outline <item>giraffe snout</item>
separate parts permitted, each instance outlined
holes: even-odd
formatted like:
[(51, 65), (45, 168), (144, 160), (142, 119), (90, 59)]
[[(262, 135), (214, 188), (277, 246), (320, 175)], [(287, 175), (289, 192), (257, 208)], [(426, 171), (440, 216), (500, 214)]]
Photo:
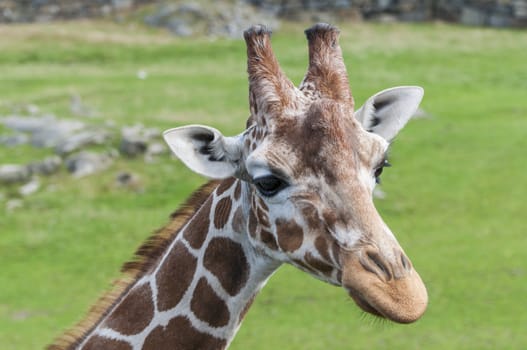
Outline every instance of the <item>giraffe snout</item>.
[(368, 245), (357, 250), (345, 253), (343, 257), (343, 271), (342, 284), (359, 307), (369, 313), (400, 323), (408, 323), (413, 322), (420, 318), (425, 311), (428, 303), (428, 296), (426, 288), (418, 273), (414, 269), (411, 262), (400, 248), (395, 248), (388, 253), (380, 251), (377, 247)]

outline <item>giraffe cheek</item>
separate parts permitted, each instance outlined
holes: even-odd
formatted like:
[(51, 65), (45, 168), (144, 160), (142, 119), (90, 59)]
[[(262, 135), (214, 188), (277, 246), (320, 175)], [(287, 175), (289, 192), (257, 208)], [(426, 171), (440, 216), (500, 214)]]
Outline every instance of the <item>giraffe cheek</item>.
[(281, 249), (286, 252), (293, 252), (300, 248), (303, 242), (304, 236), (303, 230), (301, 226), (297, 224), (295, 220), (287, 220), (280, 218), (275, 221), (276, 232), (278, 239), (278, 244)]
[(261, 232), (261, 240), (269, 249), (274, 250), (278, 250), (278, 246), (275, 237), (268, 231), (263, 229)]
[(314, 231), (318, 231), (321, 230), (323, 222), (320, 217), (317, 210), (314, 205), (310, 205), (308, 206), (304, 206), (300, 209), (303, 217), (309, 228)]

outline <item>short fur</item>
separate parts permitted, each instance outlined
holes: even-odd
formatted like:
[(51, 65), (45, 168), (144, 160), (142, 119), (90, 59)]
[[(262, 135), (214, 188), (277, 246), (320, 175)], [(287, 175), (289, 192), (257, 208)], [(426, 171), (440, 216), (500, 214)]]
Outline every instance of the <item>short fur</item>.
[(219, 185), (220, 181), (214, 180), (208, 182), (192, 194), (182, 206), (170, 216), (171, 220), (168, 224), (151, 235), (137, 250), (132, 260), (124, 264), (122, 268), (122, 276), (113, 282), (111, 289), (100, 297), (97, 301), (91, 308), (85, 318), (80, 321), (72, 328), (56, 339), (52, 345), (48, 346), (48, 350), (61, 350), (72, 349), (79, 345), (91, 331), (106, 316), (128, 291), (132, 285), (148, 271), (150, 270), (155, 263), (177, 235), (181, 229), (192, 217), (203, 204), (210, 195)]

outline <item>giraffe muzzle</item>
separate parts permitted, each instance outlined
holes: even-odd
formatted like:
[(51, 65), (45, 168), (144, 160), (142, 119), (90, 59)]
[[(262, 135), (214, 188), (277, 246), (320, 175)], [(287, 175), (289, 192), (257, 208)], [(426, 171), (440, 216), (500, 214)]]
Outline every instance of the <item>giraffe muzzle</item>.
[(425, 311), (428, 303), (428, 297), (425, 285), (407, 257), (402, 252), (394, 259), (385, 259), (379, 251), (371, 248), (365, 248), (351, 252), (345, 252), (343, 259), (343, 271), (342, 284), (357, 305), (366, 312), (399, 323), (411, 323), (419, 319)]

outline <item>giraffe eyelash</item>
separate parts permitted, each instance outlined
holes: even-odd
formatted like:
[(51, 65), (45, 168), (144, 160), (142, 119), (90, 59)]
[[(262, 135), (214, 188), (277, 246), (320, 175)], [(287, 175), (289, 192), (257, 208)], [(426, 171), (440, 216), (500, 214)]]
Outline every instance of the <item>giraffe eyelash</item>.
[(276, 176), (272, 175), (268, 175), (253, 180), (254, 184), (260, 193), (261, 194), (266, 197), (271, 197), (275, 195), (283, 189), (287, 187), (288, 183), (280, 178)]
[(388, 157), (384, 157), (381, 163), (376, 167), (374, 172), (375, 182), (378, 184), (382, 183), (381, 182), (380, 177), (385, 167), (390, 167), (392, 166), (389, 162), (387, 158)]

